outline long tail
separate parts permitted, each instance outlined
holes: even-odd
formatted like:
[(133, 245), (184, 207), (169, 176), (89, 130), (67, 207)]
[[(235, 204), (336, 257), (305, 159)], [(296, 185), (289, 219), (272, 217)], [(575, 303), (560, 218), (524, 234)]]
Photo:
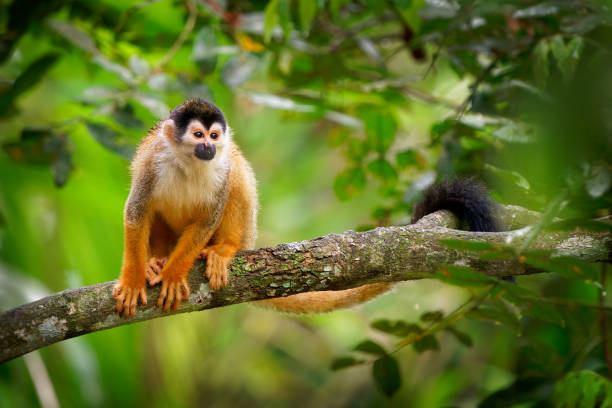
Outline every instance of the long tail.
[(294, 313), (318, 313), (329, 312), (337, 309), (350, 307), (362, 303), (375, 297), (389, 290), (393, 284), (384, 282), (380, 283), (368, 284), (355, 288), (337, 291), (319, 291), (302, 293), (281, 298), (274, 298), (255, 302), (256, 305), (266, 308), (270, 308), (285, 312)]
[[(451, 179), (434, 185), (426, 190), (423, 198), (415, 207), (412, 223), (414, 223), (426, 215), (439, 210), (448, 210), (452, 212), (463, 222), (467, 223), (471, 231), (495, 232), (499, 230), (498, 224), (494, 215), (495, 203), (488, 198), (486, 188), (480, 183), (472, 179)], [(336, 309), (349, 307), (362, 303), (379, 295), (389, 290), (393, 285), (393, 283), (379, 283), (369, 284), (356, 288), (338, 291), (322, 291), (310, 292), (255, 302), (259, 306), (291, 313), (318, 313), (332, 311)]]
[(423, 199), (416, 205), (411, 223), (414, 223), (426, 215), (441, 210), (449, 210), (462, 222), (467, 224), (470, 231), (495, 232), (500, 230), (495, 214), (496, 203), (488, 197), (486, 188), (483, 184), (471, 178), (457, 178), (438, 183), (428, 188), (424, 193)]

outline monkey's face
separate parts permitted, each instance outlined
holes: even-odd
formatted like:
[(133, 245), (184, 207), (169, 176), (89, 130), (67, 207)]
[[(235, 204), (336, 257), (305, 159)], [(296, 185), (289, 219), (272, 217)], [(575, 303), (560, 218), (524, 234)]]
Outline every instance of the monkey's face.
[(175, 141), (174, 148), (183, 156), (190, 156), (203, 161), (211, 161), (223, 151), (227, 143), (229, 137), (228, 132), (223, 131), (224, 126), (218, 122), (211, 123), (209, 127), (205, 126), (200, 120), (192, 119), (185, 128), (183, 134), (177, 137), (173, 134), (177, 131), (173, 121), (170, 119), (164, 122), (163, 133), (171, 141)]

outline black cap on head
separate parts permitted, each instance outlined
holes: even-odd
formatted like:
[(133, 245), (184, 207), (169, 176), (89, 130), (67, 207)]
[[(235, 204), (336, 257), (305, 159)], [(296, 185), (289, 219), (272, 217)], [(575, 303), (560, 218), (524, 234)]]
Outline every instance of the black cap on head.
[(214, 104), (203, 100), (199, 98), (194, 98), (187, 100), (172, 111), (169, 116), (175, 123), (177, 131), (175, 136), (178, 138), (184, 134), (190, 121), (194, 119), (199, 120), (208, 130), (213, 123), (217, 122), (222, 125), (223, 132), (226, 132), (227, 125), (226, 120), (221, 110)]

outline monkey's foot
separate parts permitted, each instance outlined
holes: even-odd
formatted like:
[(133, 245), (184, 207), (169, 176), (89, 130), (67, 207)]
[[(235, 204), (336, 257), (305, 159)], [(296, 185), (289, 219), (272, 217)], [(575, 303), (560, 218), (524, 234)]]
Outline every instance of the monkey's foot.
[(162, 283), (161, 290), (157, 302), (158, 307), (163, 307), (163, 311), (168, 311), (171, 306), (173, 310), (176, 310), (180, 304), (182, 300), (188, 300), (190, 294), (190, 290), (187, 284), (186, 278), (163, 278), (161, 272), (151, 284), (155, 284), (161, 281)]
[(232, 258), (225, 256), (221, 256), (215, 249), (215, 247), (207, 247), (202, 251), (201, 256), (206, 258), (206, 275), (209, 280), (209, 287), (215, 291), (228, 284), (228, 267)]
[(156, 279), (160, 274), (167, 261), (167, 258), (157, 258), (153, 257), (149, 259), (149, 260), (146, 266), (145, 273), (145, 277), (150, 286), (154, 285), (160, 281)]
[(147, 305), (147, 299), (145, 285), (136, 287), (126, 285), (119, 282), (115, 286), (113, 290), (113, 297), (115, 297), (117, 301), (116, 306), (117, 311), (120, 315), (123, 311), (123, 316), (127, 318), (134, 317), (139, 296), (140, 296), (142, 305)]

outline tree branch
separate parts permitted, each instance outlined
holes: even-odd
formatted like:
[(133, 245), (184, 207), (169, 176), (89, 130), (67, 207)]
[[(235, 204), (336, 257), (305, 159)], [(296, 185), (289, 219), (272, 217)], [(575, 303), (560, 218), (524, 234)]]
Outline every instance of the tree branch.
[[(540, 272), (517, 260), (481, 260), (475, 253), (450, 249), (438, 243), (439, 239), (456, 239), (478, 241), (519, 248), (529, 228), (516, 229), (536, 222), (540, 215), (517, 207), (505, 206), (499, 213), (502, 223), (512, 231), (493, 233), (471, 232), (452, 229), (456, 226), (456, 219), (450, 213), (443, 211), (428, 215), (414, 225), (380, 228), (365, 232), (349, 231), (300, 242), (238, 253), (231, 266), (229, 286), (214, 292), (209, 289), (204, 274), (204, 261), (197, 261), (189, 277), (191, 296), (177, 310), (165, 313), (155, 305), (160, 285), (148, 289), (149, 305), (138, 307), (135, 318), (123, 319), (115, 311), (115, 301), (111, 294), (114, 281), (64, 291), (0, 314), (0, 363), (53, 343), (92, 332), (154, 318), (311, 291), (340, 290), (376, 282), (388, 282), (415, 279), (414, 273), (425, 274), (437, 272), (441, 264), (459, 263), (494, 276), (519, 275)], [(544, 232), (533, 241), (531, 248), (553, 250), (555, 254), (573, 256), (589, 262), (609, 261), (612, 250), (612, 237), (609, 233), (580, 231), (567, 232)]]

